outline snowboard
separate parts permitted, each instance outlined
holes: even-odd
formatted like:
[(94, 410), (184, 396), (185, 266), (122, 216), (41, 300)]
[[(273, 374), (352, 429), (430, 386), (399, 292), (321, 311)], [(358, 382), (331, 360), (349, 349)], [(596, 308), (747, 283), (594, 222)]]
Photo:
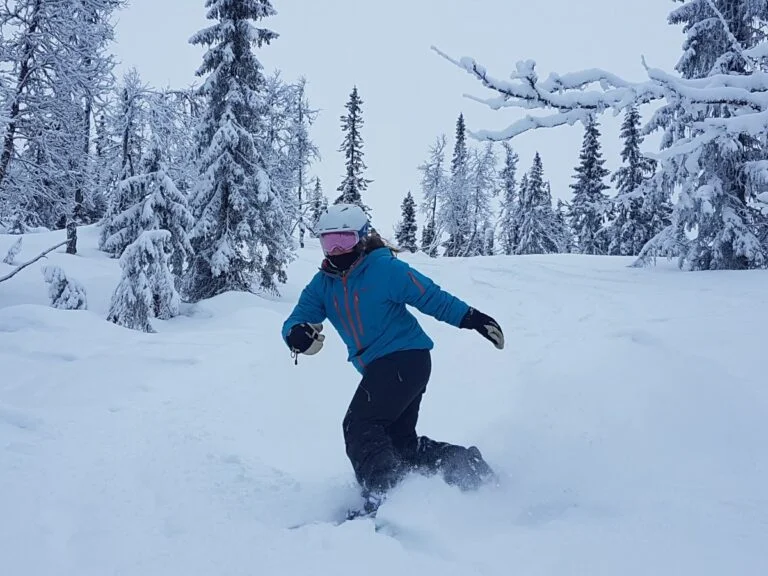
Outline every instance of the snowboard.
[[(458, 488), (463, 492), (473, 492), (483, 487), (492, 486), (498, 486), (500, 478), (485, 461), (477, 448), (473, 446), (466, 450), (459, 453), (461, 457), (454, 459), (446, 458), (441, 469), (423, 473), (413, 472), (421, 476), (429, 477), (437, 475), (447, 484)], [(293, 530), (310, 525), (330, 524), (336, 526), (351, 522), (358, 522), (371, 521), (376, 532), (381, 532), (393, 536), (409, 531), (407, 527), (396, 524), (394, 520), (388, 518), (389, 514), (385, 514), (386, 518), (382, 518), (378, 513), (379, 507), (385, 503), (385, 499), (381, 499), (372, 506), (370, 497), (362, 494), (362, 500), (359, 507), (348, 508), (344, 511), (340, 510), (338, 515), (326, 520), (318, 520), (306, 522), (288, 527)]]
[(361, 522), (367, 520), (373, 521), (375, 528), (378, 530), (381, 524), (380, 520), (377, 524), (376, 512), (367, 512), (363, 509), (351, 508), (344, 513), (326, 520), (316, 520), (292, 525), (287, 528), (290, 530), (296, 530), (307, 526), (329, 524), (335, 526), (340, 526), (345, 523), (350, 522)]

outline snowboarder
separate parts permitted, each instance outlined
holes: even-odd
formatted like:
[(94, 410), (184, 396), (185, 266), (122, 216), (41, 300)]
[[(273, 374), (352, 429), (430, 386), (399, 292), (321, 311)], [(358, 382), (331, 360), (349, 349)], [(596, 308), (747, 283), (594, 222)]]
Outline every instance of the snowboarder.
[(431, 280), (395, 256), (393, 249), (373, 230), (363, 209), (353, 204), (336, 204), (326, 209), (315, 226), (325, 257), (319, 271), (301, 293), (298, 303), (283, 325), (282, 336), (294, 356), (317, 354), (323, 346), (322, 322), (327, 318), (338, 332), (348, 348), (348, 359), (363, 376), (343, 420), (343, 432), (347, 453), (364, 496), (366, 513), (373, 513), (386, 495), (410, 470), (428, 474), (441, 473), (446, 482), (466, 490), (476, 488), (494, 475), (475, 446), (467, 448), (416, 435), (416, 427), (420, 403), (430, 377), (433, 342), (405, 306), (410, 305), (439, 320), (457, 327), (475, 330), (502, 350), (505, 336), (496, 321), (443, 290)]

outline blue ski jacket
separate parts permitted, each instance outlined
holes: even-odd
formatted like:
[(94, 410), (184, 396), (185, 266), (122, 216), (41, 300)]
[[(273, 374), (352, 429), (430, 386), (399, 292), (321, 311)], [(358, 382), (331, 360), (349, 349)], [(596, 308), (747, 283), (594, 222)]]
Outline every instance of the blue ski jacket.
[(281, 328), (284, 342), (293, 326), (302, 323), (321, 323), (327, 318), (338, 332), (348, 349), (348, 359), (362, 375), (373, 360), (397, 351), (416, 349), (432, 349), (434, 344), (405, 305), (409, 305), (439, 320), (457, 327), (469, 309), (468, 304), (441, 289), (438, 285), (403, 261), (396, 258), (388, 248), (378, 248), (363, 256), (345, 274), (334, 272), (326, 263), (303, 290), (296, 306)]

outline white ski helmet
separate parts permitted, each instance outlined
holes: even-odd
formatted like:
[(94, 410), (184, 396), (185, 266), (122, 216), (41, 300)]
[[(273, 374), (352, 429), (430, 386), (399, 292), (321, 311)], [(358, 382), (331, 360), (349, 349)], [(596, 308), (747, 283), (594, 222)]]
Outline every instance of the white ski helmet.
[(315, 228), (315, 232), (317, 236), (327, 233), (333, 232), (352, 231), (357, 232), (359, 238), (365, 237), (368, 233), (370, 229), (370, 222), (366, 214), (358, 205), (352, 204), (335, 204), (328, 207), (319, 218)]

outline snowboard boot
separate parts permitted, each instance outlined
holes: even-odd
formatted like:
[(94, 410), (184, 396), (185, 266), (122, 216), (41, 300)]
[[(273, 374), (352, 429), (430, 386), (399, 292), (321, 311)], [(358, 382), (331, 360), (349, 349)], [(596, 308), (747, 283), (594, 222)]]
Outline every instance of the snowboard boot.
[(484, 460), (478, 448), (474, 446), (467, 448), (457, 446), (448, 451), (441, 464), (444, 479), (447, 484), (456, 486), (463, 491), (476, 490), (495, 477), (495, 473)]
[(363, 505), (361, 509), (357, 509), (349, 510), (347, 514), (347, 520), (366, 517), (374, 518), (378, 509), (384, 501), (386, 497), (385, 493), (381, 492), (363, 491)]
[(385, 493), (370, 492), (364, 495), (364, 504), (363, 509), (367, 515), (371, 516), (375, 515), (378, 509), (384, 501), (386, 497)]

